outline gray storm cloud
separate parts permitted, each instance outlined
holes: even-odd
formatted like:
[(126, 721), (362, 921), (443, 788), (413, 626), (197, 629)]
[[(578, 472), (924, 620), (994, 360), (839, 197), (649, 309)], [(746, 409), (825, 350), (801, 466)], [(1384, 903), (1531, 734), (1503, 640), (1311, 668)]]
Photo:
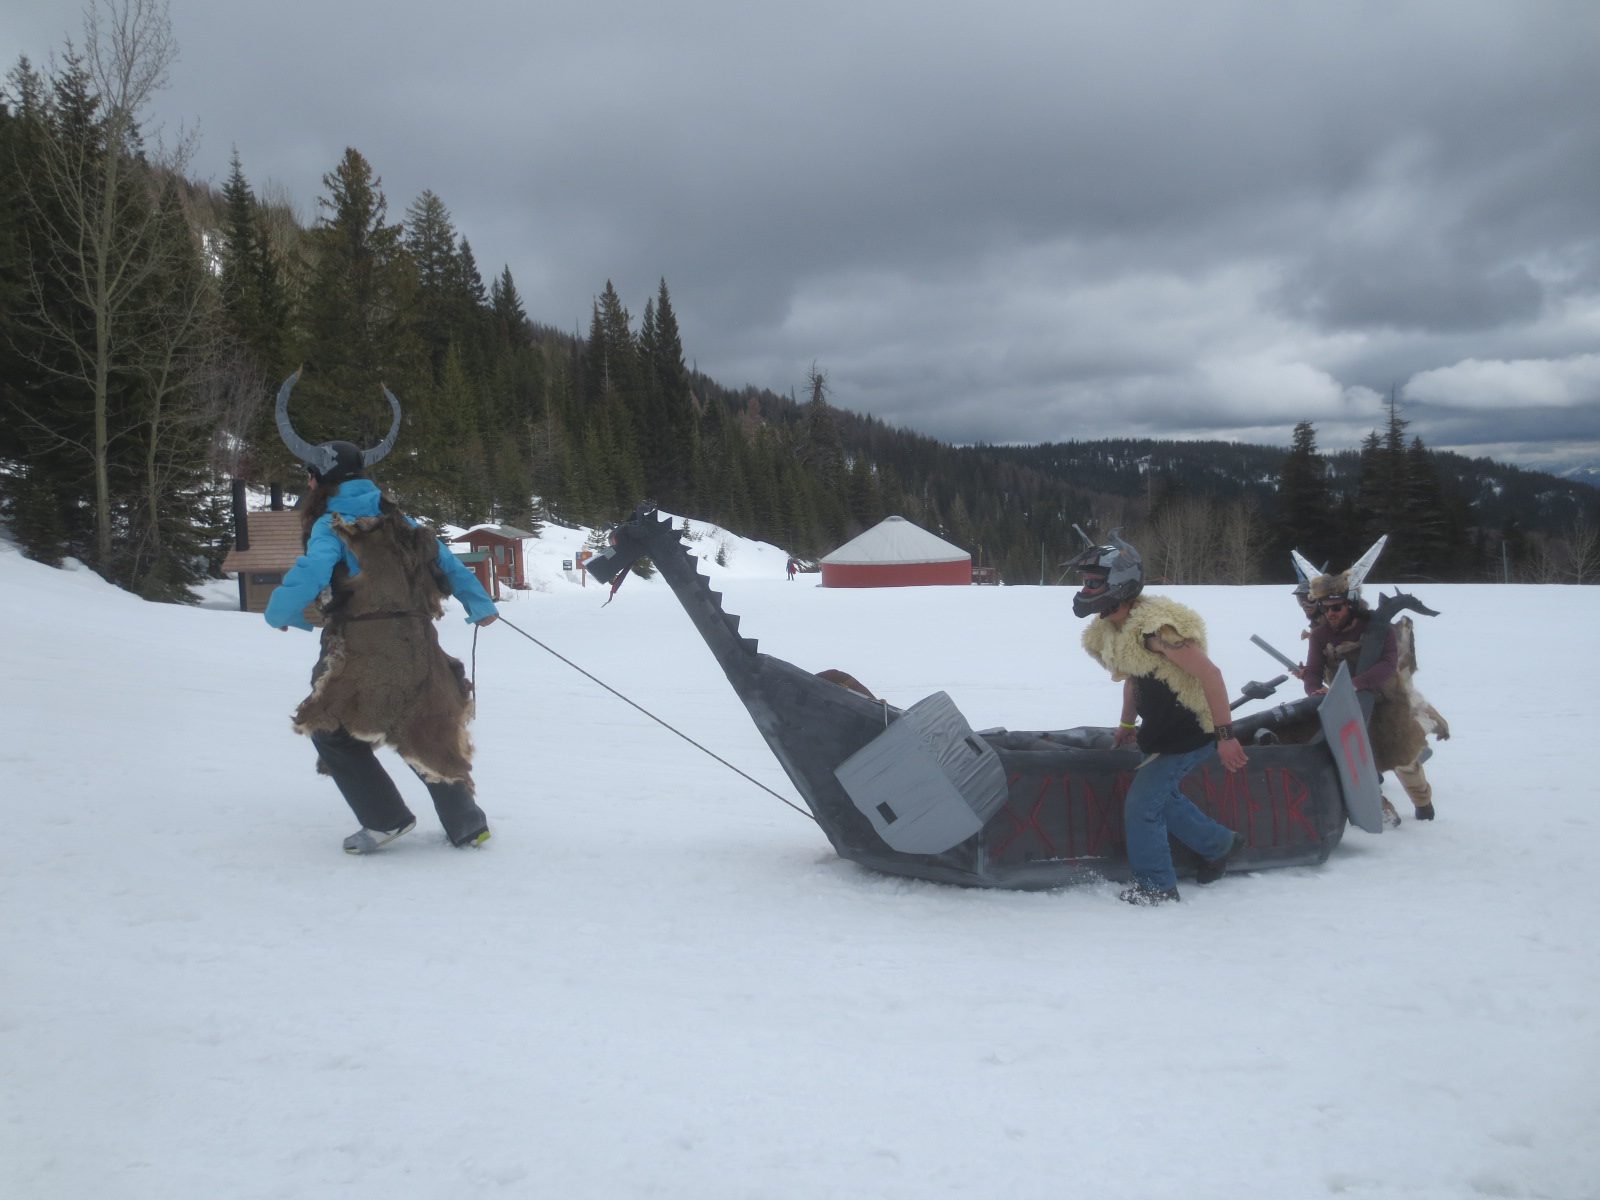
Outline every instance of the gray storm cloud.
[[(1380, 420), (1389, 390), (1400, 388), (1416, 433), (1437, 444), (1553, 446), (1585, 436), (1600, 410), (1600, 208), (1600, 71), (1595, 70), (1600, 11), (1587, 5), (1464, 0), (1399, 4), (1121, 3), (860, 4), (604, 3), (550, 9), (501, 1), (448, 8), (406, 0), (262, 6), (178, 0), (171, 11), (182, 54), (158, 116), (201, 124), (200, 172), (220, 181), (234, 145), (258, 191), (280, 190), (311, 220), (323, 175), (352, 144), (375, 165), (396, 215), (425, 187), (442, 196), (487, 274), (509, 264), (531, 316), (559, 328), (586, 329), (590, 302), (610, 278), (636, 315), (664, 275), (695, 364), (721, 381), (790, 391), (814, 361), (829, 374), (835, 402), (945, 439), (1005, 442), (1125, 434), (1239, 437), (1285, 442), (1295, 420), (1316, 420), (1327, 444), (1351, 444)], [(76, 26), (43, 0), (10, 0), (17, 49), (39, 60)]]

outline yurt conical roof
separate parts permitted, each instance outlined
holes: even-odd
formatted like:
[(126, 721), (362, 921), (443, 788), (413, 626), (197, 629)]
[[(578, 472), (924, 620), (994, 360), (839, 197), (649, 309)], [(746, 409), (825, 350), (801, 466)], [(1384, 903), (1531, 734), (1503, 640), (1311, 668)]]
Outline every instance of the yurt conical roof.
[(971, 558), (967, 552), (899, 516), (891, 516), (821, 559), (821, 586), (826, 587), (893, 587), (937, 584), (954, 585), (971, 583)]
[(902, 517), (896, 515), (887, 517), (883, 521), (836, 549), (821, 560), (823, 564), (848, 565), (938, 563), (971, 560), (968, 552), (923, 529)]

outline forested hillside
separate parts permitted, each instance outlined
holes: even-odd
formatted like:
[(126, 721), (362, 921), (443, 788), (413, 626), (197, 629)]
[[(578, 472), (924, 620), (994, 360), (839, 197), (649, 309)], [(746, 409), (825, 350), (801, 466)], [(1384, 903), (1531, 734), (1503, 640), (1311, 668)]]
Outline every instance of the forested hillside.
[(441, 196), (427, 190), (393, 214), (378, 170), (354, 147), (328, 166), (309, 226), (296, 221), (288, 202), (262, 200), (237, 154), (221, 189), (187, 178), (182, 153), (154, 154), (139, 125), (165, 51), (159, 38), (126, 43), (110, 28), (103, 43), (68, 50), (47, 73), (22, 59), (7, 77), (0, 114), (0, 510), (29, 555), (50, 563), (75, 555), (111, 580), (152, 598), (177, 599), (221, 562), (229, 537), (224, 501), (234, 478), (296, 494), (304, 479), (274, 430), (272, 402), (282, 380), (303, 366), (290, 414), (303, 437), (377, 443), (391, 420), (382, 385), (403, 402), (404, 430), (377, 478), (422, 517), (464, 525), (495, 519), (537, 531), (544, 520), (594, 524), (624, 516), (640, 499), (815, 557), (894, 512), (961, 544), (1010, 583), (1053, 582), (1079, 545), (1074, 522), (1097, 535), (1118, 524), (1144, 548), (1153, 575), (1179, 582), (1244, 582), (1285, 577), (1287, 547), (1342, 562), (1382, 530), (1394, 534), (1391, 570), (1410, 579), (1593, 579), (1600, 492), (1530, 472), (1428, 451), (1394, 410), (1360, 453), (1319, 456), (1310, 425), (1297, 428), (1294, 448), (1141, 441), (956, 448), (849, 412), (850, 396), (830, 396), (823, 345), (807, 378), (737, 389), (690, 370), (666, 279), (634, 317), (609, 281), (597, 280), (586, 335), (557, 330), (571, 315), (526, 313), (509, 265), (484, 272)]

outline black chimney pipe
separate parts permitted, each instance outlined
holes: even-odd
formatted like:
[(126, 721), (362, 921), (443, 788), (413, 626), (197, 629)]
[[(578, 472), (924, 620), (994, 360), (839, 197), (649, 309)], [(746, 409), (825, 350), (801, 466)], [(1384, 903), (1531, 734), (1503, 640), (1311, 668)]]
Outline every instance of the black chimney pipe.
[(247, 551), (249, 547), (248, 520), (246, 489), (245, 480), (235, 478), (232, 482), (232, 503), (234, 523), (235, 546), (238, 551)]
[[(248, 517), (246, 484), (243, 479), (235, 478), (232, 482), (232, 501), (236, 550), (242, 552), (249, 550)], [(248, 610), (246, 571), (241, 570), (238, 577), (239, 605), (241, 611)]]

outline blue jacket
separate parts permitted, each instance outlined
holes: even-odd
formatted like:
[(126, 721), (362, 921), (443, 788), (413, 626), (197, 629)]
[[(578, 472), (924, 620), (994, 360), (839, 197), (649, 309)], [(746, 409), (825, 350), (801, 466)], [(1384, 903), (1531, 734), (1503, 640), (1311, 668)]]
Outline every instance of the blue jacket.
[[(377, 486), (367, 479), (346, 480), (329, 500), (328, 511), (314, 523), (305, 551), (269, 598), (263, 617), (274, 628), (290, 626), (308, 630), (315, 628), (303, 617), (303, 610), (329, 585), (336, 567), (342, 562), (351, 576), (359, 574), (359, 563), (331, 528), (334, 513), (351, 519), (379, 515), (381, 494)], [(475, 623), (498, 613), (495, 605), (473, 573), (442, 542), (438, 544), (439, 560), (456, 598), (466, 607), (469, 622)]]

